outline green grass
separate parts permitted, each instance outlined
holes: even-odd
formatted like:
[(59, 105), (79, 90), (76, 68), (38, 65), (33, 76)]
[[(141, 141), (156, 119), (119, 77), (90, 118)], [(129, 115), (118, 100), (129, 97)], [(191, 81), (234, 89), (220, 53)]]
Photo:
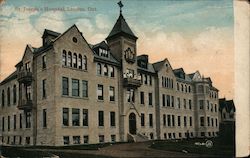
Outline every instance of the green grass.
[(208, 148), (205, 146), (199, 146), (195, 145), (195, 142), (204, 142), (207, 140), (203, 139), (191, 139), (189, 140), (180, 140), (176, 142), (177, 141), (156, 141), (152, 143), (151, 148), (157, 149), (161, 150), (172, 151), (182, 152), (182, 150), (188, 151), (190, 153), (202, 154), (207, 155), (225, 157), (234, 157), (235, 153), (235, 150), (234, 145), (226, 144), (224, 144), (221, 140), (217, 139), (208, 139), (213, 141), (213, 146), (212, 148)]

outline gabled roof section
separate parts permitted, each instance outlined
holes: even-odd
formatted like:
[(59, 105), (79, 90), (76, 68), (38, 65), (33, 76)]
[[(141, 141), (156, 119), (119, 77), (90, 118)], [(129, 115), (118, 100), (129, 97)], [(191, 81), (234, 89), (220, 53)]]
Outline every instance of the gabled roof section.
[(220, 100), (219, 98), (219, 110), (221, 111), (225, 108), (227, 112), (231, 112), (232, 109), (235, 113), (236, 108), (235, 110), (235, 106), (233, 100), (226, 100), (225, 98), (221, 98)]
[(42, 38), (45, 36), (50, 35), (56, 37), (58, 37), (61, 33), (56, 32), (51, 30), (45, 29), (43, 34)]
[(155, 71), (159, 71), (161, 69), (165, 62), (165, 58), (164, 60), (154, 63), (153, 62), (153, 66), (155, 70)]
[(122, 14), (120, 14), (119, 17), (116, 22), (114, 26), (106, 39), (110, 39), (110, 38), (115, 36), (118, 35), (122, 34), (127, 35), (130, 37), (134, 38), (132, 39), (137, 39), (137, 38), (130, 28), (126, 21), (125, 20)]
[(103, 49), (109, 50), (109, 47), (105, 41), (103, 41), (99, 43), (92, 46), (92, 49), (94, 49), (98, 47), (105, 48)]

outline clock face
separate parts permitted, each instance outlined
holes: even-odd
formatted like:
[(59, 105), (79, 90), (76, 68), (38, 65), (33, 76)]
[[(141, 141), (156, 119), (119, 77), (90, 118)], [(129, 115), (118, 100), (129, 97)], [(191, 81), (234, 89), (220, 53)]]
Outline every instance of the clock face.
[(134, 63), (135, 61), (135, 53), (131, 50), (132, 49), (128, 47), (124, 52), (124, 54), (125, 58), (128, 63)]

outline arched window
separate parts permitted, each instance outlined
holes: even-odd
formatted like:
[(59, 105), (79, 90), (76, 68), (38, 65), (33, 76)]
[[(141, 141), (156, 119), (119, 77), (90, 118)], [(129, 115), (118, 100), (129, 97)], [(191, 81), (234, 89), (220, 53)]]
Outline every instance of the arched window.
[(3, 89), (2, 91), (2, 106), (6, 105), (5, 104), (5, 93)]
[(68, 52), (68, 66), (72, 67), (72, 53), (70, 52)]
[(73, 55), (73, 67), (76, 68), (77, 68), (77, 54), (75, 52)]
[(112, 65), (110, 68), (110, 77), (114, 77), (114, 67)]
[(99, 63), (97, 63), (97, 75), (101, 75), (102, 73), (101, 64)]
[(181, 84), (181, 91), (183, 92), (184, 91), (183, 84)]
[(82, 55), (80, 54), (79, 53), (78, 62), (79, 69), (82, 69)]
[(169, 79), (168, 77), (166, 81), (168, 81), (166, 83), (166, 87), (169, 87)]
[(10, 105), (10, 88), (8, 86), (7, 93), (7, 105)]
[(179, 91), (179, 83), (177, 83), (177, 91)]
[(108, 76), (108, 67), (105, 63), (103, 70), (104, 72), (104, 76)]
[(191, 87), (189, 85), (188, 87), (188, 91), (190, 94), (191, 90)]
[(185, 92), (187, 92), (187, 85), (185, 85)]
[(83, 69), (86, 70), (87, 70), (87, 58), (84, 54), (83, 61)]
[(66, 50), (63, 50), (62, 57), (62, 64), (65, 66), (67, 66), (67, 55)]
[(15, 104), (17, 100), (17, 96), (16, 85), (14, 85), (13, 88), (13, 103)]

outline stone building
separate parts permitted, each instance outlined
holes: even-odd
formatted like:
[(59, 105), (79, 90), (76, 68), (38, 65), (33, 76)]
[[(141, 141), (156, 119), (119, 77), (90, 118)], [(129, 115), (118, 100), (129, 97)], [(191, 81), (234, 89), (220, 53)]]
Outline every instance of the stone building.
[(63, 33), (59, 33), (45, 29), (42, 37), (43, 45), (37, 49), (30, 45), (26, 46), (22, 60), (16, 64), (16, 71), (0, 83), (0, 96), (1, 100), (0, 117), (1, 140), (4, 144), (27, 145), (49, 145), (56, 146), (72, 144), (88, 144), (108, 142), (138, 141), (154, 139), (181, 139), (189, 137), (215, 137), (219, 129), (218, 116), (218, 90), (213, 86), (210, 78), (204, 78), (198, 71), (187, 75), (182, 68), (173, 69), (167, 58), (155, 63), (150, 63), (147, 55), (137, 55), (137, 36), (132, 32), (121, 11), (118, 19), (105, 41), (92, 45), (88, 43), (75, 24)]

